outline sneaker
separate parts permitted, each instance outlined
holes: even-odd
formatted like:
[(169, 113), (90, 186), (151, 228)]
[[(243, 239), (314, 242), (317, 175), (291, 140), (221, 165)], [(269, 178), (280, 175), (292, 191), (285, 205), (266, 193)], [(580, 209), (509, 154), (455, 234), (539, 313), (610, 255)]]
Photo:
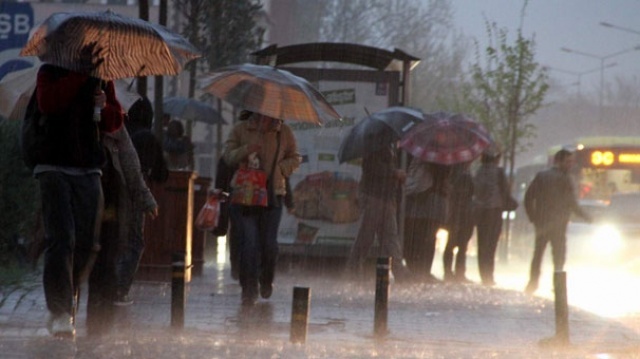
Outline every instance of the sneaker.
[(118, 296), (113, 302), (114, 305), (117, 306), (129, 306), (133, 304), (133, 300), (127, 295), (126, 294), (124, 295)]
[(73, 324), (73, 319), (71, 315), (64, 313), (63, 314), (51, 315), (49, 319), (47, 324), (47, 328), (50, 334), (56, 337), (73, 338), (75, 337), (75, 328)]
[(260, 285), (260, 293), (261, 297), (267, 299), (271, 297), (273, 291), (273, 287), (272, 283), (266, 283), (268, 284), (264, 284)]

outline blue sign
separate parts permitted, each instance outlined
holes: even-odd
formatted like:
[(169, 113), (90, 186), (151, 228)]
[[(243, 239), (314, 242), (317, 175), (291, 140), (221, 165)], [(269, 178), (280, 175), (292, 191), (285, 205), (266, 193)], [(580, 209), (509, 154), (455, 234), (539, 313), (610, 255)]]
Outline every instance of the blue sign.
[(34, 24), (34, 14), (33, 9), (30, 3), (18, 3), (2, 1), (0, 4), (0, 52), (7, 49), (18, 48), (22, 48), (26, 43), (28, 39), (30, 31)]
[(29, 58), (20, 58), (18, 55), (21, 49), (27, 42), (29, 37), (29, 33), (34, 24), (34, 13), (31, 4), (25, 3), (8, 2), (0, 0), (0, 81), (7, 74), (11, 72), (31, 67), (33, 66), (33, 60)]

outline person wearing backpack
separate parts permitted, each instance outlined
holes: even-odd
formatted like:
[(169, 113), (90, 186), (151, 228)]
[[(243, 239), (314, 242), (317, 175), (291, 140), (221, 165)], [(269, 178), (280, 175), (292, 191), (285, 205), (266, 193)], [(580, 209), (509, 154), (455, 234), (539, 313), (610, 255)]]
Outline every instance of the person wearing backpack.
[[(43, 283), (46, 302), (50, 314), (47, 324), (48, 331), (54, 336), (75, 337), (75, 314), (78, 302), (79, 286), (84, 277), (90, 272), (99, 247), (98, 241), (103, 202), (103, 194), (100, 181), (101, 169), (106, 161), (100, 138), (101, 134), (114, 132), (121, 128), (123, 123), (123, 111), (116, 97), (113, 81), (105, 81), (49, 64), (43, 64), (38, 73), (34, 101), (37, 105), (38, 122), (44, 127), (44, 135), (35, 152), (24, 153), (25, 162), (33, 166), (33, 173), (39, 182), (45, 233), (45, 245)], [(97, 63), (87, 57), (78, 59), (89, 69)], [(94, 49), (87, 49), (88, 56)]]

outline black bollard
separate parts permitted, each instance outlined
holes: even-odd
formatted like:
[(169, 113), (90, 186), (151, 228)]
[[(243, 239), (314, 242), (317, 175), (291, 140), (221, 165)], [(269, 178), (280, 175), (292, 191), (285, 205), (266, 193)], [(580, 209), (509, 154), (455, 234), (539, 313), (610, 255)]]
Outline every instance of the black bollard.
[(308, 320), (310, 305), (310, 295), (311, 293), (310, 288), (302, 287), (294, 287), (293, 293), (292, 312), (291, 318), (290, 339), (291, 343), (305, 343), (307, 334)]
[(184, 328), (184, 317), (186, 302), (185, 281), (186, 283), (186, 254), (183, 252), (177, 252), (173, 254), (172, 269), (171, 303), (171, 326), (174, 328), (180, 329)]
[(374, 325), (374, 335), (379, 338), (385, 336), (387, 333), (388, 309), (389, 285), (390, 275), (390, 271), (392, 260), (390, 257), (381, 257), (377, 259), (376, 268), (376, 285), (375, 302)]
[(554, 281), (555, 303), (556, 340), (558, 344), (569, 344), (569, 332), (568, 309), (568, 302), (566, 280), (566, 272), (562, 271), (554, 272)]

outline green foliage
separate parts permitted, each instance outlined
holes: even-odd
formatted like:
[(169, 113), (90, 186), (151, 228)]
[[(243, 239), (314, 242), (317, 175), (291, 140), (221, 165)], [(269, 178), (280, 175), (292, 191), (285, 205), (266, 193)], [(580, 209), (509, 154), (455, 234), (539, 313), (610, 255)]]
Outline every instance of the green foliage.
[(21, 122), (17, 121), (9, 121), (0, 119), (0, 214), (0, 262), (0, 267), (11, 263), (11, 259), (16, 258), (16, 236), (29, 239), (34, 223), (39, 200), (37, 183), (23, 163), (19, 146), (18, 138)]
[(204, 35), (205, 34), (203, 47), (209, 67), (213, 69), (224, 66), (248, 62), (250, 53), (258, 49), (261, 45), (265, 30), (257, 25), (257, 20), (261, 13), (263, 5), (259, 2), (248, 0), (219, 0), (210, 2), (205, 11)]
[(498, 28), (496, 24), (487, 22), (487, 31), (492, 43), (484, 49), (484, 64), (480, 60), (479, 46), (476, 41), (477, 62), (472, 66), (471, 75), (472, 82), (465, 87), (461, 93), (458, 108), (473, 114), (492, 134), (495, 140), (506, 149), (504, 158), (510, 165), (510, 170), (513, 170), (516, 153), (520, 153), (530, 146), (529, 139), (535, 137), (536, 126), (526, 120), (544, 105), (545, 95), (549, 87), (546, 72), (535, 60), (535, 40), (522, 37), (520, 30), (516, 40), (512, 45), (508, 41), (507, 30)]

